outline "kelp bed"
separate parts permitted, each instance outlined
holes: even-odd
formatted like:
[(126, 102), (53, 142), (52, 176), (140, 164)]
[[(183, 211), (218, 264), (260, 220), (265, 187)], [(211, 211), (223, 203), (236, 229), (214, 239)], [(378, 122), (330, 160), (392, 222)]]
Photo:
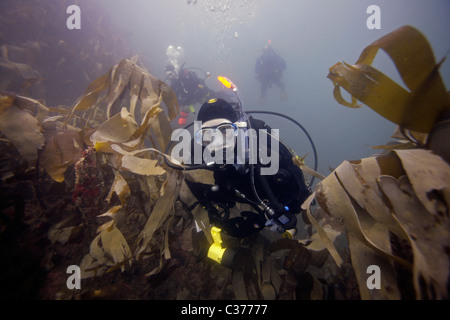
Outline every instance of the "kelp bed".
[[(282, 239), (266, 231), (244, 240), (226, 239), (227, 244), (245, 246), (251, 254), (238, 257), (238, 268), (231, 270), (208, 260), (197, 260), (196, 255), (200, 242), (193, 220), (209, 234), (209, 221), (205, 210), (200, 207), (189, 208), (195, 200), (186, 186), (185, 179), (212, 183), (210, 172), (173, 170), (165, 164), (162, 152), (166, 147), (172, 131), (171, 121), (178, 116), (178, 104), (173, 90), (137, 63), (136, 58), (122, 60), (92, 82), (70, 109), (48, 107), (42, 102), (19, 94), (3, 93), (0, 100), (1, 158), (1, 280), (2, 298), (75, 299), (448, 299), (450, 173), (448, 161), (448, 120), (441, 118), (449, 109), (449, 99), (427, 41), (418, 31), (410, 27), (402, 27), (367, 47), (355, 65), (340, 63), (331, 68), (329, 76), (335, 86), (334, 95), (341, 104), (355, 107), (357, 99), (399, 125), (398, 144), (379, 147), (389, 150), (373, 157), (343, 163), (317, 185), (315, 192), (304, 205), (305, 212), (299, 222), (300, 234), (294, 239)], [(391, 56), (409, 90), (402, 89), (370, 65), (380, 47)], [(81, 289), (68, 289), (66, 268), (71, 265), (81, 266)], [(377, 264), (381, 271), (381, 289), (367, 288), (367, 267)], [(352, 94), (352, 102), (345, 102), (340, 94), (340, 87)], [(319, 205), (310, 206), (314, 197)], [(304, 167), (299, 157), (295, 163)]]

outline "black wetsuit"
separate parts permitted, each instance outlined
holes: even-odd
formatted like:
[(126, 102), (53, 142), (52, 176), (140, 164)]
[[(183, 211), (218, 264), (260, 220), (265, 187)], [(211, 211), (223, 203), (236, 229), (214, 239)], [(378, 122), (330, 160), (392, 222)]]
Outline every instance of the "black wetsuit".
[(190, 70), (186, 69), (181, 69), (177, 78), (171, 80), (170, 85), (175, 92), (179, 101), (182, 106), (188, 106), (197, 103), (203, 103), (210, 96), (214, 96), (214, 92), (206, 86), (204, 80), (199, 78), (196, 73)]
[(261, 97), (264, 98), (268, 89), (274, 84), (278, 87), (283, 91), (285, 90), (285, 86), (282, 80), (282, 72), (286, 69), (286, 65), (285, 60), (274, 52), (268, 52), (259, 57), (256, 62), (255, 66), (255, 70), (257, 77), (261, 84)]

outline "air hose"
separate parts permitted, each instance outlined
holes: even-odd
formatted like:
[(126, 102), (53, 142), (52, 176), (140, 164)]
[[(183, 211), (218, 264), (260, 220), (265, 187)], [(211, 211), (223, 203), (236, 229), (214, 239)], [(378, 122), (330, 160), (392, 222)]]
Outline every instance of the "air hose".
[(261, 175), (259, 171), (257, 174), (258, 180), (259, 181), (264, 193), (269, 201), (271, 209), (273, 209), (275, 213), (277, 213), (281, 212), (284, 208), (284, 207), (277, 199), (273, 193), (272, 189), (269, 184), (265, 176)]

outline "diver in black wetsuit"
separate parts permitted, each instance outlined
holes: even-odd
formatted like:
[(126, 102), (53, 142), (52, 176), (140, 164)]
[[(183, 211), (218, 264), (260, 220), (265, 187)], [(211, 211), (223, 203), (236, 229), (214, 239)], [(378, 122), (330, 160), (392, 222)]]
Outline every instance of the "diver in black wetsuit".
[(175, 92), (182, 111), (178, 120), (179, 125), (184, 125), (189, 114), (196, 112), (195, 111), (194, 105), (198, 103), (200, 104), (211, 96), (214, 96), (214, 92), (206, 86), (205, 79), (198, 77), (197, 73), (190, 68), (185, 68), (181, 67), (177, 74), (174, 66), (170, 64), (166, 66), (166, 78), (169, 82), (171, 87)]
[[(275, 140), (278, 145), (278, 166), (272, 175), (261, 174), (268, 165), (261, 164), (260, 158), (259, 147), (255, 148), (257, 154), (255, 163), (251, 163), (248, 146), (243, 161), (237, 161), (238, 151), (232, 153), (233, 158), (208, 165), (208, 169), (214, 171), (215, 185), (209, 185), (185, 181), (200, 204), (208, 210), (210, 222), (232, 237), (243, 238), (261, 230), (267, 226), (282, 233), (293, 233), (297, 223), (296, 215), (302, 211), (301, 205), (311, 193), (305, 181), (303, 173), (292, 161), (293, 153), (282, 143), (270, 137), (273, 130), (262, 121), (249, 117), (224, 100), (220, 99), (212, 99), (202, 105), (197, 118), (202, 124), (202, 128), (195, 133), (194, 143), (202, 144), (202, 155), (206, 147), (214, 154), (225, 148), (238, 148), (237, 140), (240, 134), (244, 134), (252, 129), (256, 132), (256, 146), (260, 146), (265, 140), (270, 151)], [(234, 207), (237, 202), (248, 203), (253, 207), (254, 211), (245, 211), (234, 217), (230, 217), (230, 209)], [(216, 140), (207, 137), (212, 133), (223, 135), (225, 143), (213, 145)], [(227, 131), (233, 133), (226, 137)], [(270, 158), (274, 159), (274, 154), (270, 154)]]
[[(277, 231), (287, 238), (293, 238), (296, 232), (297, 215), (302, 212), (301, 206), (312, 192), (310, 188), (314, 179), (307, 183), (303, 172), (293, 161), (299, 157), (278, 138), (278, 130), (272, 129), (262, 121), (247, 115), (251, 113), (267, 113), (289, 119), (306, 134), (313, 150), (315, 161), (314, 170), (317, 170), (317, 152), (311, 137), (304, 127), (293, 118), (273, 111), (250, 111), (246, 114), (242, 108), (242, 98), (236, 85), (228, 78), (219, 76), (218, 80), (236, 96), (237, 100), (228, 102), (220, 98), (211, 99), (204, 103), (198, 112), (197, 121), (187, 125), (182, 129), (187, 129), (194, 124), (194, 137), (190, 144), (181, 143), (182, 147), (172, 148), (172, 143), (168, 144), (165, 151), (165, 162), (171, 168), (181, 170), (192, 170), (205, 169), (214, 171), (214, 184), (197, 183), (186, 179), (186, 183), (197, 200), (194, 204), (186, 204), (191, 211), (199, 205), (207, 210), (210, 225), (197, 225), (192, 235), (194, 253), (200, 260), (205, 256), (226, 266), (234, 268), (239, 265), (240, 257), (250, 254), (245, 246), (229, 248), (222, 246), (221, 232), (235, 239), (244, 239), (268, 227), (273, 231)], [(213, 243), (207, 240), (202, 228), (210, 231)], [(249, 204), (252, 211), (243, 209), (237, 203)], [(182, 163), (169, 155), (171, 148), (176, 158), (182, 157)]]

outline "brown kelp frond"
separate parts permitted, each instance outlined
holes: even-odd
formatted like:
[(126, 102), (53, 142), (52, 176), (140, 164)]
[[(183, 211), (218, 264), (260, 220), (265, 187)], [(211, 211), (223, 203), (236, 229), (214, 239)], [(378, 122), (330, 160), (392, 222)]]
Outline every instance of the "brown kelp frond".
[[(362, 299), (402, 299), (409, 282), (413, 290), (415, 299), (448, 299), (449, 259), (448, 244), (450, 240), (450, 170), (448, 154), (450, 150), (448, 138), (442, 139), (448, 131), (447, 113), (449, 109), (449, 98), (438, 71), (440, 63), (436, 64), (430, 46), (422, 34), (412, 27), (405, 26), (379, 39), (365, 49), (354, 66), (339, 62), (331, 68), (328, 76), (335, 84), (334, 93), (340, 103), (352, 107), (356, 107), (356, 100), (361, 101), (383, 116), (399, 125), (392, 138), (400, 139), (400, 143), (378, 147), (387, 151), (383, 154), (355, 161), (345, 161), (328, 176), (317, 185), (314, 195), (303, 206), (308, 210), (313, 197), (317, 199), (320, 209), (327, 214), (328, 218), (339, 222), (347, 239), (351, 263), (357, 279)], [(409, 91), (401, 87), (377, 70), (370, 66), (380, 48), (384, 50), (392, 59)], [(336, 263), (340, 264), (341, 260), (322, 225), (314, 221), (314, 216), (308, 211), (309, 217)], [(382, 277), (375, 291), (367, 276), (371, 267), (378, 267), (382, 272)], [(352, 95), (352, 103), (341, 101), (340, 90), (341, 86)]]

